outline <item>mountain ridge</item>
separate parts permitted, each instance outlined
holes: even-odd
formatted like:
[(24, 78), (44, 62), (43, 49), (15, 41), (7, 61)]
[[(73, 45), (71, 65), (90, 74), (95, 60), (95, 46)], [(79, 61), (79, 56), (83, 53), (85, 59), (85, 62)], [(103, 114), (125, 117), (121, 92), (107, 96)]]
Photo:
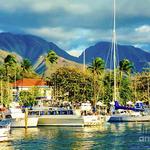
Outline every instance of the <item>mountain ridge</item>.
[(45, 53), (48, 53), (49, 50), (53, 50), (59, 55), (64, 58), (68, 59), (68, 58), (73, 60), (76, 61), (76, 57), (74, 57), (70, 55), (65, 51), (60, 48), (55, 44), (53, 42), (49, 42), (45, 40), (40, 37), (34, 35), (26, 34), (16, 34), (8, 32), (4, 33), (0, 33), (0, 49), (3, 49), (7, 51), (12, 52), (14, 51), (21, 56), (21, 57), (30, 59), (34, 64), (35, 62), (38, 58), (39, 57)]
[[(83, 53), (78, 57), (74, 57), (69, 54), (64, 50), (58, 47), (55, 43), (47, 41), (41, 37), (29, 34), (18, 34), (7, 32), (2, 32), (4, 33), (0, 33), (0, 49), (2, 49), (6, 51), (15, 53), (19, 55), (23, 58), (27, 58), (31, 61), (34, 66), (40, 57), (43, 56), (49, 52), (49, 50), (54, 50), (58, 56), (59, 56), (68, 60), (77, 62), (78, 63), (83, 63)], [(142, 71), (142, 69), (145, 65), (146, 64), (150, 62), (150, 53), (143, 50), (139, 48), (129, 45), (118, 44), (117, 47), (118, 48), (119, 60), (126, 58), (133, 62), (135, 65), (137, 71)], [(86, 59), (86, 64), (90, 64), (94, 58), (99, 57), (103, 58), (106, 62), (109, 51), (110, 50), (112, 46), (111, 42), (103, 41), (102, 41), (85, 49)]]
[[(149, 61), (150, 63), (150, 53), (148, 52), (146, 52), (139, 48), (135, 47), (131, 45), (127, 45), (117, 44), (116, 53), (117, 51), (118, 57), (117, 55), (118, 62), (119, 64), (119, 61), (126, 58), (133, 62), (137, 71), (142, 71), (142, 69)], [(85, 60), (87, 64), (90, 64), (94, 58), (99, 57), (103, 58), (105, 61), (108, 60), (107, 68), (108, 66), (109, 68), (109, 64), (113, 61), (109, 59), (111, 58), (107, 59), (112, 47), (112, 43), (110, 42), (99, 42), (94, 45), (89, 47), (86, 49), (85, 50), (85, 56), (86, 60)], [(83, 59), (83, 52), (79, 57), (80, 63)]]

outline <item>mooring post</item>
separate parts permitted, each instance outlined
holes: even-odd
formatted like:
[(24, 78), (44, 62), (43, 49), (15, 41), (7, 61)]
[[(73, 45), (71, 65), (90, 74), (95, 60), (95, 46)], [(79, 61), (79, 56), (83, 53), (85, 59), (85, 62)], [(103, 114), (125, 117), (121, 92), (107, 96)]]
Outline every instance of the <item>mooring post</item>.
[(28, 110), (29, 109), (25, 108), (25, 127), (27, 130), (28, 126)]

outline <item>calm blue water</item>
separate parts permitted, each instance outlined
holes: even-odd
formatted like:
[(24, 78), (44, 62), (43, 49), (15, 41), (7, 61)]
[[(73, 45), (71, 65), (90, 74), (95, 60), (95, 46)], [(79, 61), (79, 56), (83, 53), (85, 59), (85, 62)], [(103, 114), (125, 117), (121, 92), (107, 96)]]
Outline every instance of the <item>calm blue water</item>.
[(102, 126), (98, 127), (84, 127), (80, 128), (70, 127), (41, 127), (30, 129), (32, 128), (26, 130), (24, 129), (12, 129), (12, 131), (10, 135), (11, 140), (8, 142), (4, 142), (0, 143), (0, 149), (3, 150), (106, 150), (143, 150), (149, 149), (150, 150), (150, 123), (117, 123), (113, 124), (107, 123)]

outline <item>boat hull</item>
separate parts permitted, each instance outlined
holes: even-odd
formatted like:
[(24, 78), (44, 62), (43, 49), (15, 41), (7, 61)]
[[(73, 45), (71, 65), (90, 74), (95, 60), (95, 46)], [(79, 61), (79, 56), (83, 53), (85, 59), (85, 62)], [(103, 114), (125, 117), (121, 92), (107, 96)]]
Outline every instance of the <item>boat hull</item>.
[(91, 116), (93, 115), (88, 116), (84, 116), (70, 115), (42, 115), (44, 116), (39, 116), (38, 125), (43, 126), (47, 126), (45, 125), (52, 126), (91, 126), (95, 125), (93, 126), (99, 125), (103, 122), (101, 118), (102, 117), (96, 116)]
[(84, 124), (86, 126), (96, 126), (100, 125), (104, 122), (104, 118), (100, 117), (101, 116), (90, 115), (88, 116), (83, 116)]
[(150, 116), (110, 116), (110, 119), (109, 117), (108, 122), (150, 122)]
[[(26, 127), (25, 122), (25, 118), (12, 118), (11, 121), (11, 127), (14, 128), (25, 128)], [(27, 122), (27, 127), (37, 127), (38, 122), (38, 118), (36, 117), (28, 117)]]
[(42, 115), (44, 116), (39, 116), (38, 125), (43, 126), (47, 126), (45, 125), (52, 126), (84, 126), (84, 122), (82, 117), (74, 115)]

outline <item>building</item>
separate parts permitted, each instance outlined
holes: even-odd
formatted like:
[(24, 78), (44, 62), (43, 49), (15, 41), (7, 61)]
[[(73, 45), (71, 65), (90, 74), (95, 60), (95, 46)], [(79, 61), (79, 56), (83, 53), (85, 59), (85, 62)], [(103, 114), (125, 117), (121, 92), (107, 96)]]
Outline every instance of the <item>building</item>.
[(14, 100), (18, 100), (19, 94), (22, 90), (30, 90), (34, 88), (35, 87), (39, 89), (39, 91), (38, 89), (39, 93), (38, 97), (43, 97), (49, 100), (51, 100), (52, 94), (52, 88), (49, 87), (44, 80), (40, 79), (31, 79), (25, 78), (23, 79), (15, 81), (17, 82), (12, 83), (13, 90), (13, 94)]

